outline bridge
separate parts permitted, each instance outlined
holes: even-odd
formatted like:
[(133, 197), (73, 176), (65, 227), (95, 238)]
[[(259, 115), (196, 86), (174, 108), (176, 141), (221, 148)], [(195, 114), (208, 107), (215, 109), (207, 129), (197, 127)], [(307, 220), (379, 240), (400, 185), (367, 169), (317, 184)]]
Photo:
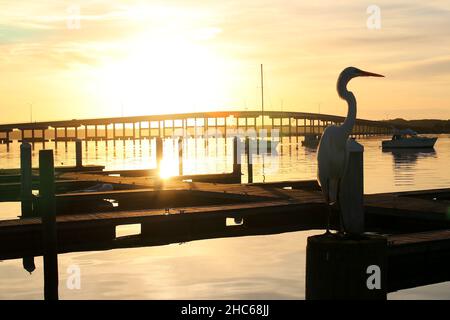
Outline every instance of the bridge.
[[(214, 112), (205, 112), (136, 116), (86, 119), (74, 119), (70, 120), (5, 124), (0, 124), (0, 143), (9, 145), (14, 140), (21, 142), (40, 143), (44, 144), (49, 141), (62, 142), (74, 141), (80, 139), (85, 141), (134, 140), (151, 139), (155, 137), (171, 137), (177, 134), (181, 135), (204, 136), (209, 129), (223, 136), (233, 136), (229, 129), (237, 130), (266, 129), (269, 136), (277, 129), (281, 137), (297, 137), (314, 134), (320, 135), (328, 125), (342, 123), (345, 118), (340, 116), (323, 114), (299, 112), (265, 111), (263, 115), (262, 111), (216, 111)], [(357, 119), (351, 136), (365, 136), (389, 134), (393, 128), (385, 122)]]

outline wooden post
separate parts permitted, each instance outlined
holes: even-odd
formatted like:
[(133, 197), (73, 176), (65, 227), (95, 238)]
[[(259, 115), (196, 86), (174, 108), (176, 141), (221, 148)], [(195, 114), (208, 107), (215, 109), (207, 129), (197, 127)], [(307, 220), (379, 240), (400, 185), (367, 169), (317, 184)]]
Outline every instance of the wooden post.
[(233, 142), (233, 174), (239, 176), (239, 180), (241, 177), (241, 158), (240, 160), (241, 152), (238, 137), (234, 137)]
[(57, 150), (58, 144), (58, 127), (55, 127), (54, 130), (54, 137), (55, 147)]
[(9, 152), (10, 146), (10, 133), (8, 130), (6, 133), (6, 140), (7, 148), (7, 152)]
[(364, 231), (364, 215), (363, 196), (364, 192), (363, 169), (363, 157), (364, 147), (352, 139), (347, 140), (347, 147), (349, 151), (349, 156), (347, 169), (341, 182), (339, 196), (339, 200), (341, 212), (341, 223), (346, 233), (355, 234), (362, 234)]
[(35, 141), (35, 133), (34, 129), (31, 129), (32, 134), (32, 138), (31, 142), (32, 140), (32, 146), (34, 151)]
[(279, 127), (280, 132), (279, 135), (282, 142), (283, 132), (283, 119), (281, 116), (279, 119), (280, 122)]
[(289, 117), (289, 142), (291, 142), (292, 132), (292, 128), (291, 117)]
[(207, 148), (209, 143), (208, 126), (208, 119), (210, 118), (204, 118), (203, 131), (204, 138), (205, 142), (205, 147)]
[(224, 132), (225, 144), (227, 141), (227, 117), (224, 117)]
[(165, 120), (162, 120), (162, 124), (163, 136), (161, 137), (165, 138), (166, 136), (166, 125)]
[(246, 140), (246, 144), (247, 162), (248, 182), (249, 183), (253, 183), (253, 149), (251, 145), (253, 138), (251, 141), (249, 137), (247, 137)]
[[(22, 143), (20, 148), (21, 160), (21, 212), (22, 218), (30, 217), (33, 215), (32, 200), (32, 160), (31, 145), (28, 143)], [(23, 256), (23, 267), (31, 274), (35, 269), (35, 264), (33, 256)]]
[(357, 240), (339, 238), (333, 235), (325, 234), (321, 235), (308, 237), (306, 255), (306, 277), (305, 296), (307, 300), (330, 300), (339, 299), (382, 300), (387, 298), (387, 239), (379, 236), (368, 236)]
[(178, 149), (179, 167), (179, 175), (182, 176), (183, 174), (183, 139), (180, 137), (178, 140)]
[(161, 162), (163, 157), (163, 139), (160, 137), (156, 137), (156, 158), (157, 166), (158, 170), (159, 170), (161, 166)]
[(79, 139), (77, 139), (75, 143), (76, 149), (76, 168), (81, 168), (83, 166), (82, 163), (82, 141)]
[(39, 153), (39, 173), (40, 177), (39, 200), (39, 209), (42, 220), (43, 234), (44, 268), (44, 296), (46, 300), (58, 300), (58, 272), (57, 249), (56, 213), (55, 210), (55, 186), (54, 165), (53, 150), (41, 150)]
[(32, 158), (31, 145), (28, 143), (22, 143), (20, 147), (20, 153), (21, 183), (21, 209), (22, 217), (28, 217), (32, 216)]

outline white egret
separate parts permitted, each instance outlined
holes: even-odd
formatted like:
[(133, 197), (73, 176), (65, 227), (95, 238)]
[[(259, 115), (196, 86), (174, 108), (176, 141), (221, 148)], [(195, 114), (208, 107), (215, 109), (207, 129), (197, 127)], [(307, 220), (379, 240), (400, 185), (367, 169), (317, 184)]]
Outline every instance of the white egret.
[(318, 166), (317, 178), (326, 202), (329, 207), (327, 233), (329, 233), (330, 223), (330, 206), (334, 204), (338, 201), (338, 197), (341, 179), (343, 178), (348, 162), (348, 156), (347, 141), (351, 133), (356, 120), (357, 106), (356, 100), (354, 94), (347, 90), (347, 85), (350, 80), (356, 77), (372, 76), (373, 77), (385, 77), (381, 75), (361, 70), (354, 67), (348, 67), (340, 73), (337, 83), (337, 89), (339, 96), (348, 103), (348, 111), (347, 116), (343, 124), (339, 126), (333, 125), (326, 128), (323, 133), (319, 143), (317, 156)]

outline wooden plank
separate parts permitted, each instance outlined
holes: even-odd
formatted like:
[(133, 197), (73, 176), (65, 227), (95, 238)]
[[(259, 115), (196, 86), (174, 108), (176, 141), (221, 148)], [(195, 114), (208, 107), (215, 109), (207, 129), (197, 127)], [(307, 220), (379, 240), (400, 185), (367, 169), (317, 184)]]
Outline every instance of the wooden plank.
[[(186, 207), (171, 209), (168, 214), (165, 209), (140, 210), (126, 211), (119, 211), (100, 213), (72, 215), (57, 216), (57, 223), (60, 224), (86, 221), (90, 222), (112, 220), (122, 220), (146, 218), (154, 216), (173, 216), (175, 215), (180, 216), (190, 214), (210, 213), (227, 215), (231, 212), (237, 212), (243, 210), (252, 209), (271, 208), (296, 205), (299, 206), (309, 204), (307, 203), (300, 204), (286, 200), (276, 200), (272, 201), (256, 202), (226, 205), (219, 205), (195, 207)], [(40, 224), (40, 218), (28, 218), (30, 219), (10, 220), (0, 221), (0, 231), (5, 227), (17, 227), (23, 225), (31, 225)]]
[(406, 234), (394, 235), (388, 237), (388, 242), (390, 247), (399, 246), (423, 243), (437, 241), (450, 241), (450, 230), (437, 230), (439, 231), (423, 232), (410, 234)]
[(371, 195), (365, 196), (364, 202), (366, 207), (372, 207), (390, 209), (395, 209), (412, 212), (419, 212), (423, 213), (432, 214), (446, 215), (447, 213), (448, 204), (444, 203), (440, 201), (432, 201), (425, 199), (409, 197), (401, 197), (394, 195), (380, 194), (375, 195)]

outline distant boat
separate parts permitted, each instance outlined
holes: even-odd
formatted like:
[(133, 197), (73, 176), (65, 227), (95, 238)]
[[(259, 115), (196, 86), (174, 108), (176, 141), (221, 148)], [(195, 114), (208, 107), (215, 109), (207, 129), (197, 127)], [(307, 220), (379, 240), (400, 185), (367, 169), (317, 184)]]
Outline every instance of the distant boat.
[(433, 148), (436, 141), (438, 137), (424, 137), (420, 136), (414, 131), (410, 129), (403, 130), (399, 130), (394, 133), (391, 140), (386, 140), (382, 141), (382, 148), (386, 149), (387, 148)]
[(309, 135), (305, 135), (305, 139), (302, 142), (302, 146), (309, 148), (317, 148), (320, 141), (321, 135), (317, 134), (307, 134)]

